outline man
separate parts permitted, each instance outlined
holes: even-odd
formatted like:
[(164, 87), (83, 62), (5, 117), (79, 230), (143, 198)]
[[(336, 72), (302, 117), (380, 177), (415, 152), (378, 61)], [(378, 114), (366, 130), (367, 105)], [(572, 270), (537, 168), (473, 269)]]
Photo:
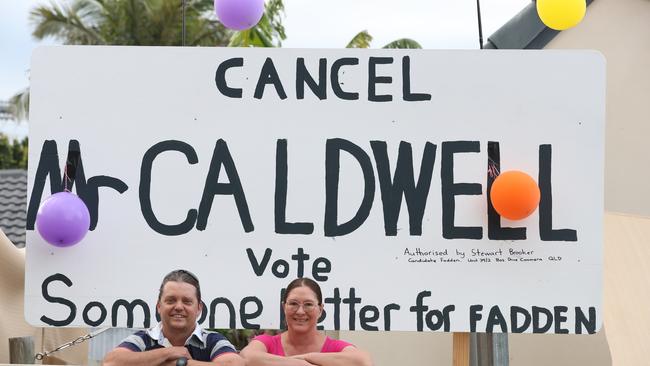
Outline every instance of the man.
[(224, 366), (244, 366), (245, 362), (237, 353), (232, 344), (221, 334), (203, 331), (198, 325), (197, 320), (202, 311), (200, 288), (198, 279), (188, 271), (182, 270), (175, 270), (166, 275), (160, 286), (157, 307), (162, 321), (152, 329), (140, 331), (128, 337), (105, 357), (103, 365), (108, 366), (128, 366), (132, 365), (145, 366), (163, 365), (168, 366), (195, 366), (213, 364)]

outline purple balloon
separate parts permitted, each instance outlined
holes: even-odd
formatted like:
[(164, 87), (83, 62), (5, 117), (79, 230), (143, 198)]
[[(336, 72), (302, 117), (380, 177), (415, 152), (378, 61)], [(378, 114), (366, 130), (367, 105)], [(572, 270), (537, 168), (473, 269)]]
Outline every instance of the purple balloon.
[(264, 11), (264, 0), (214, 0), (215, 11), (221, 23), (228, 28), (239, 31), (248, 29), (256, 25), (260, 20)]
[(54, 194), (45, 200), (39, 208), (36, 218), (36, 226), (38, 231), (45, 241), (53, 245), (59, 247), (67, 247), (76, 244), (83, 239), (89, 229), (90, 223), (90, 216), (88, 208), (82, 200), (75, 194), (68, 192), (60, 192)]

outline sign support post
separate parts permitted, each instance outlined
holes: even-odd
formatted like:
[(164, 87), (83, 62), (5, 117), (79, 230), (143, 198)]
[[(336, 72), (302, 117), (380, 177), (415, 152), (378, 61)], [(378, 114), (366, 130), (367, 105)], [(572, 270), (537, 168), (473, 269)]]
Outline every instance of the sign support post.
[(453, 351), (452, 366), (469, 366), (470, 356), (470, 333), (464, 332), (453, 332)]

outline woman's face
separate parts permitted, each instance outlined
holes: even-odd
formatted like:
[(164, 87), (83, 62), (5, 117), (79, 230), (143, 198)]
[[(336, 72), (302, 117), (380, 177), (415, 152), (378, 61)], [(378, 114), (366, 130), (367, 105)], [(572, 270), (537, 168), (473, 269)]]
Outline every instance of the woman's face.
[(322, 311), (322, 305), (318, 303), (317, 295), (307, 286), (302, 286), (292, 289), (288, 296), (284, 305), (284, 311), (288, 329), (299, 332), (305, 332), (314, 330)]

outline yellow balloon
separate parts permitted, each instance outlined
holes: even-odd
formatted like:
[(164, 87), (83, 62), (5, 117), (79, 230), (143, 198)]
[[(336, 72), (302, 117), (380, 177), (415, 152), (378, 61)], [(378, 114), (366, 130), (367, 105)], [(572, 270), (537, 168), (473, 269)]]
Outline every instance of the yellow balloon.
[(543, 23), (550, 28), (557, 30), (565, 30), (578, 24), (583, 18), (586, 12), (586, 0), (537, 0), (536, 6), (538, 14)]

